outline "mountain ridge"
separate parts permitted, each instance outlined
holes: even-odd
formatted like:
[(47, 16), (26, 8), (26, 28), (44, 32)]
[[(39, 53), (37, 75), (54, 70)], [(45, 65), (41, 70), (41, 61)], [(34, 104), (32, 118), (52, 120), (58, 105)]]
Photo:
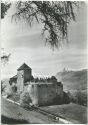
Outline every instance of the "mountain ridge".
[(71, 71), (67, 71), (65, 70), (61, 72), (58, 72), (56, 75), (57, 80), (62, 82), (64, 90), (69, 90), (67, 91), (72, 90), (86, 90), (87, 88), (87, 69), (81, 69), (83, 70)]

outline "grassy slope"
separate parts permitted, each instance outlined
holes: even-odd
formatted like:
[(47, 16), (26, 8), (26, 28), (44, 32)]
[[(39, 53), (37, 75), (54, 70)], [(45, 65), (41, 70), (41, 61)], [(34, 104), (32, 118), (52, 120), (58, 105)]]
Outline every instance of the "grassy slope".
[[(71, 103), (70, 104), (58, 105), (52, 106), (42, 107), (42, 109), (44, 109), (50, 112), (60, 115), (64, 117), (68, 120), (74, 123), (74, 122), (77, 123), (86, 123), (87, 121), (87, 117), (86, 112), (87, 114), (87, 108), (86, 107)], [(77, 121), (74, 121), (75, 120)]]
[(60, 72), (56, 74), (56, 79), (57, 77), (58, 81), (62, 81), (63, 85), (65, 90), (77, 90), (77, 89), (81, 90), (85, 90), (87, 87), (87, 70), (82, 70), (80, 71), (74, 71), (64, 72)]
[[(17, 105), (7, 101), (6, 100), (2, 98), (1, 103), (1, 108), (2, 106), (1, 110), (2, 120), (5, 119), (5, 121), (6, 121), (9, 123), (13, 123), (12, 120), (14, 121), (14, 124), (17, 124), (18, 121), (18, 123), (22, 123), (22, 122), (26, 124), (26, 123), (37, 124), (50, 124), (54, 123), (52, 124), (57, 123), (53, 121), (48, 119), (48, 117), (37, 112), (33, 111), (28, 111)], [(9, 119), (11, 121), (8, 122)], [(62, 122), (59, 123), (62, 124)]]
[(14, 124), (12, 123), (17, 124), (24, 124), (22, 123), (27, 124), (29, 123), (29, 122), (25, 120), (21, 119), (23, 120), (17, 119), (9, 118), (5, 116), (1, 115), (1, 122), (4, 124), (8, 124), (6, 123), (10, 124)]
[[(33, 120), (34, 123), (38, 123), (39, 122), (37, 116), (35, 119), (33, 115), (34, 113), (30, 111), (27, 111), (21, 107), (20, 107), (17, 105), (7, 101), (6, 100), (2, 98), (2, 100), (1, 105), (2, 103), (1, 108), (2, 106), (1, 112), (2, 116), (4, 116), (10, 119), (15, 119), (19, 121), (20, 120), (24, 120), (30, 123), (30, 119), (32, 123)], [(41, 124), (41, 119), (40, 122)], [(35, 114), (36, 116), (36, 113)]]
[[(9, 117), (11, 121), (12, 118), (13, 120), (16, 119), (14, 123), (16, 122), (21, 123), (22, 119), (26, 124), (28, 122), (33, 124), (34, 123), (42, 123), (47, 124), (45, 123), (50, 124), (55, 122), (49, 121), (48, 122), (47, 116), (41, 115), (39, 114), (41, 113), (37, 113), (32, 111), (27, 111), (24, 109), (20, 107), (15, 104), (13, 104), (9, 102), (4, 99), (2, 101), (2, 105), (1, 114), (6, 117), (7, 117), (7, 122)], [(56, 114), (60, 115), (64, 117), (68, 120), (74, 123), (86, 123), (86, 107), (77, 105), (78, 104), (66, 104), (62, 105), (58, 105), (52, 106), (40, 107), (46, 110), (55, 114)], [(17, 114), (21, 113), (20, 114), (20, 115)], [(20, 122), (19, 120), (20, 118)]]

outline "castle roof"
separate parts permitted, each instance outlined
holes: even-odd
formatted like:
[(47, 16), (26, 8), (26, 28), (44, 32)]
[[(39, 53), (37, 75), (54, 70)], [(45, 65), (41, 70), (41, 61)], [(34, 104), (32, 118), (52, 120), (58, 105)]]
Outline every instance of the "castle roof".
[(27, 69), (31, 69), (28, 65), (24, 63), (25, 64), (23, 64), (17, 69), (18, 71), (21, 70)]

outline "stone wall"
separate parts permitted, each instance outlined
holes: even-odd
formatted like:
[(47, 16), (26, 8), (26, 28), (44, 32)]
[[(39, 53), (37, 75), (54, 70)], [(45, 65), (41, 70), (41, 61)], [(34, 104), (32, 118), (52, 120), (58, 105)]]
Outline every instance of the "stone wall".
[(56, 88), (54, 84), (40, 84), (42, 85), (38, 85), (38, 98), (39, 100), (38, 101), (39, 105), (42, 105), (47, 104), (45, 105), (53, 103), (53, 100), (56, 96)]
[(27, 85), (29, 86), (25, 86), (27, 87), (27, 91), (28, 91), (33, 104), (36, 105), (38, 105), (38, 85), (34, 84), (35, 85), (32, 84)]
[(58, 84), (48, 83), (47, 84), (43, 83), (39, 84), (41, 83), (31, 83), (28, 85), (28, 89), (27, 89), (29, 93), (32, 100), (32, 103), (35, 105), (44, 105), (53, 104), (54, 102), (54, 100), (58, 95), (62, 97), (60, 98), (63, 98), (63, 88), (62, 87), (57, 85)]

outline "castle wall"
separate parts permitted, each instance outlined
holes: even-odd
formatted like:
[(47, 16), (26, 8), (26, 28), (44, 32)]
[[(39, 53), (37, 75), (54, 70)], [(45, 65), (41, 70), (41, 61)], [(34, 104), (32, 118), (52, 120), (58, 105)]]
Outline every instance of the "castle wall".
[(28, 84), (28, 91), (32, 100), (32, 102), (34, 105), (38, 105), (36, 104), (40, 105), (44, 105), (53, 104), (54, 100), (55, 99), (57, 95), (61, 95), (59, 96), (63, 95), (63, 88), (62, 88), (56, 84), (51, 83), (43, 84), (45, 83), (41, 84), (43, 83), (39, 84), (38, 83), (36, 84), (37, 83), (32, 83), (31, 85), (31, 82), (29, 86)]
[(42, 85), (38, 85), (38, 98), (39, 100), (38, 101), (39, 105), (42, 105), (47, 104), (45, 105), (49, 104), (52, 104), (54, 99), (56, 96), (56, 85), (52, 84), (40, 84)]
[(28, 91), (33, 104), (36, 105), (38, 105), (38, 86), (34, 84), (35, 85), (32, 84), (31, 86), (29, 83), (27, 90)]

